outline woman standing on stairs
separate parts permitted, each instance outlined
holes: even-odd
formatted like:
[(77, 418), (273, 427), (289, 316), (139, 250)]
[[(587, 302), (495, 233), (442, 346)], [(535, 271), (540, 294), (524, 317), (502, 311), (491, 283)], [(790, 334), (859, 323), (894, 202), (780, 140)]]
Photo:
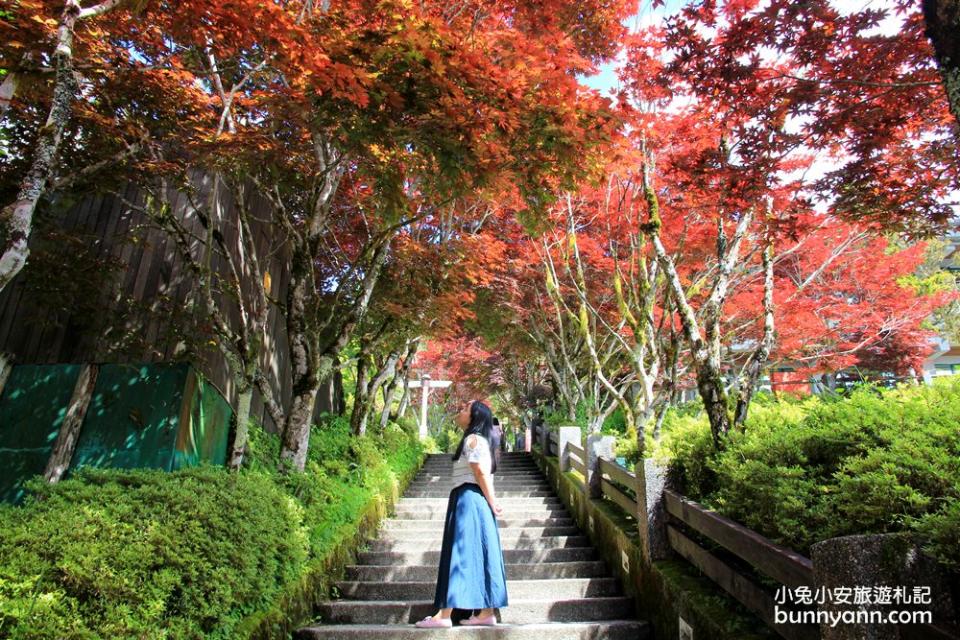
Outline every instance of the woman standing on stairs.
[(452, 489), (446, 512), (435, 601), (438, 612), (416, 623), (417, 627), (428, 628), (452, 627), (451, 615), (454, 608), (480, 611), (460, 623), (471, 626), (496, 626), (495, 609), (507, 606), (504, 562), (496, 519), (502, 511), (495, 498), (492, 474), (497, 470), (490, 443), (493, 419), (490, 407), (479, 401), (472, 401), (456, 416), (456, 423), (465, 431), (454, 456)]

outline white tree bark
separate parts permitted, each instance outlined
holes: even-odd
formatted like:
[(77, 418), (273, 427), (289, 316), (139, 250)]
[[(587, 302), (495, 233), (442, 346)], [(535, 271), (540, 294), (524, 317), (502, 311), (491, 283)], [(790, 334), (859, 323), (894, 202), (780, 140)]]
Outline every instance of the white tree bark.
[(51, 483), (59, 482), (69, 469), (87, 410), (92, 398), (98, 375), (99, 369), (98, 365), (92, 364), (87, 364), (82, 367), (67, 409), (66, 415), (57, 436), (44, 473), (45, 479)]
[[(5, 206), (0, 214), (0, 228), (4, 241), (0, 256), (0, 290), (4, 289), (25, 265), (29, 255), (28, 243), (37, 206), (52, 178), (63, 134), (70, 119), (77, 88), (74, 72), (73, 43), (76, 25), (79, 20), (100, 16), (120, 5), (122, 0), (108, 0), (84, 10), (78, 0), (67, 0), (60, 19), (57, 35), (57, 45), (52, 57), (55, 65), (55, 77), (52, 101), (48, 116), (35, 144), (31, 166), (21, 181), (15, 201)], [(16, 77), (4, 81), (5, 91), (12, 99), (17, 83)], [(4, 111), (10, 106), (8, 98)]]
[(19, 84), (19, 74), (15, 72), (9, 72), (0, 86), (0, 120), (3, 119), (10, 108), (17, 89)]

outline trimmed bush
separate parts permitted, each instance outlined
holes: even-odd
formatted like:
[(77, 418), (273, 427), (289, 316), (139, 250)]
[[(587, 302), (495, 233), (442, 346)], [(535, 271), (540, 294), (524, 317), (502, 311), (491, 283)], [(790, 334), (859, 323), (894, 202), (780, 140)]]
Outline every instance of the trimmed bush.
[(253, 428), (248, 468), (236, 473), (210, 466), (168, 473), (150, 470), (84, 470), (53, 487), (35, 479), (30, 485), (34, 495), (23, 507), (0, 507), (0, 637), (23, 639), (60, 638), (236, 638), (250, 632), (248, 618), (275, 607), (290, 589), (303, 581), (337, 546), (356, 534), (365, 507), (379, 492), (411, 474), (419, 465), (423, 451), (415, 436), (392, 424), (381, 436), (353, 437), (346, 419), (331, 418), (313, 431), (307, 473), (285, 476), (273, 472), (279, 447), (278, 437)]
[(960, 379), (938, 379), (935, 384), (884, 390), (864, 386), (842, 399), (809, 398), (780, 401), (762, 400), (753, 407), (745, 430), (729, 434), (723, 452), (714, 451), (708, 425), (704, 416), (670, 415), (665, 422), (665, 435), (656, 455), (668, 461), (672, 479), (683, 493), (784, 545), (806, 553), (814, 542), (842, 535), (915, 530), (926, 544), (926, 550), (949, 566), (960, 567), (960, 468)]

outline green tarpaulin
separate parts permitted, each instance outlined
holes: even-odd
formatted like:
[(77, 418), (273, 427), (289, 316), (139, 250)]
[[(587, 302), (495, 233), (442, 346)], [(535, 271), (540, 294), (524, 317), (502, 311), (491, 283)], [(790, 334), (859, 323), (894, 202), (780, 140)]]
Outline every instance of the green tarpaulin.
[[(105, 364), (100, 366), (94, 393), (82, 426), (71, 469), (86, 466), (121, 468), (143, 467), (170, 470), (198, 464), (203, 461), (219, 465), (225, 463), (228, 433), (232, 410), (218, 391), (189, 365), (185, 364)], [(42, 472), (61, 424), (80, 370), (80, 365), (18, 365), (13, 368), (0, 398), (0, 499), (17, 503), (23, 496), (23, 481)]]

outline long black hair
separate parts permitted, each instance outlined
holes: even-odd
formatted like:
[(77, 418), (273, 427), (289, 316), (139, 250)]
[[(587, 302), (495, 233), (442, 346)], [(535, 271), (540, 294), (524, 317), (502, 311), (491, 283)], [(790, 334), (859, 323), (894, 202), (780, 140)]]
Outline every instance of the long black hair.
[[(491, 443), (491, 438), (493, 427), (493, 415), (491, 409), (484, 403), (480, 401), (472, 401), (470, 408), (470, 420), (468, 428), (466, 429), (453, 457), (454, 461), (458, 460), (462, 454), (463, 449), (467, 438), (471, 435), (478, 435), (484, 437), (488, 443)], [(491, 473), (495, 473), (497, 465), (496, 456), (491, 444)]]

